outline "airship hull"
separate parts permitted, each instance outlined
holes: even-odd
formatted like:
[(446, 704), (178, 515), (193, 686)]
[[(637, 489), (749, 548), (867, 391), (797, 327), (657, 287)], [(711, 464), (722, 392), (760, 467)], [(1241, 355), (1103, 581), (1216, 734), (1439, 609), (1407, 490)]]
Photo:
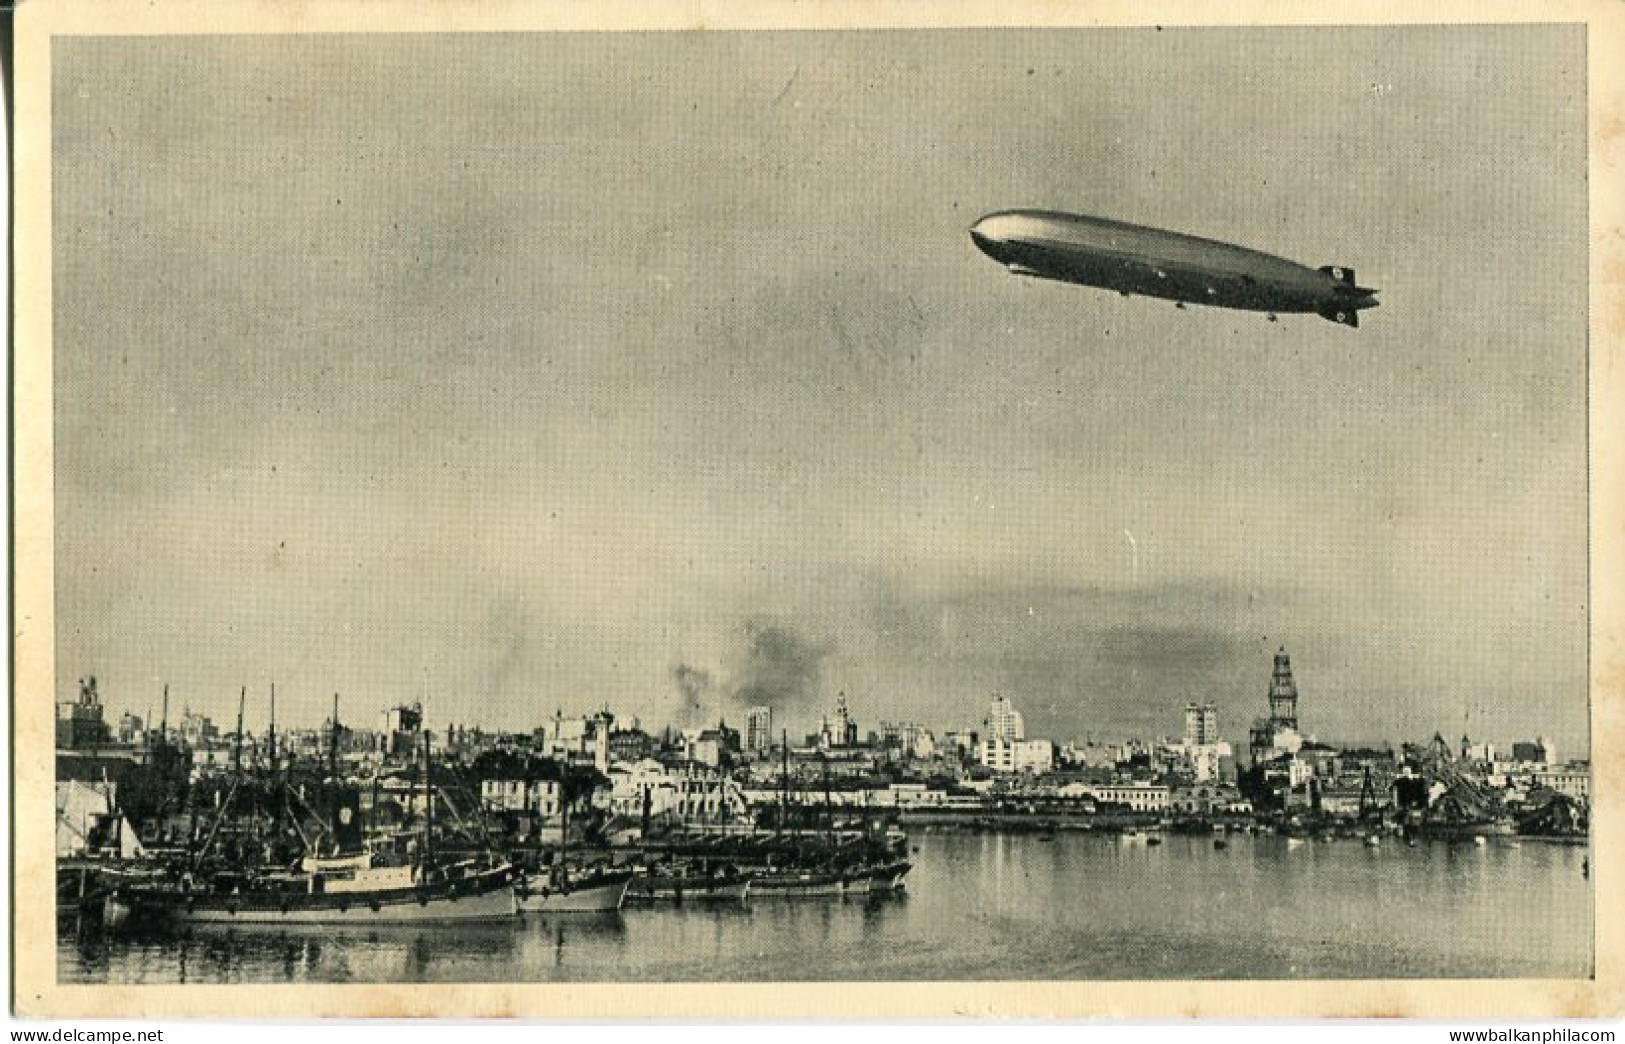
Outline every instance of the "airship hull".
[(973, 239), (982, 251), (1017, 274), (1187, 303), (1271, 313), (1314, 313), (1347, 325), (1358, 325), (1358, 310), (1377, 305), (1371, 290), (1355, 285), (1353, 271), (1341, 268), (1312, 269), (1289, 260), (1233, 244), (1110, 220), (1044, 211), (1006, 211), (986, 216), (972, 230)]

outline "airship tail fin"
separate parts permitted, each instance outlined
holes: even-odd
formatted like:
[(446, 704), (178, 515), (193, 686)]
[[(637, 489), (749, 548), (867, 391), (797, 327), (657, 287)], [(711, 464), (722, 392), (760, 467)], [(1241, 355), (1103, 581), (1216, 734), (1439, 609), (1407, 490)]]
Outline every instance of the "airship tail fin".
[(1335, 279), (1351, 287), (1356, 286), (1356, 279), (1354, 269), (1338, 266), (1322, 266), (1319, 271), (1331, 276)]
[(1359, 326), (1358, 311), (1352, 308), (1332, 306), (1320, 309), (1318, 315), (1330, 321), (1356, 328)]

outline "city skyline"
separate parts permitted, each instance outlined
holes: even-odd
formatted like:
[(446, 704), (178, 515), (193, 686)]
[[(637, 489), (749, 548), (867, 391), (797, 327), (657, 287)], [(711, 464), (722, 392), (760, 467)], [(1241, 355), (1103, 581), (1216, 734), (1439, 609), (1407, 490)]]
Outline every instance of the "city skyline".
[[(725, 725), (739, 733), (745, 750), (756, 749), (747, 740), (756, 711), (765, 709), (771, 722), (772, 707), (737, 707), (732, 721), (726, 715), (698, 718), (687, 724), (622, 716), (610, 705), (566, 711), (561, 707), (517, 728), (488, 727), (480, 720), (448, 720), (435, 725), (423, 704), (426, 733), (446, 737), (453, 730), (480, 730), (488, 734), (522, 736), (564, 720), (572, 723), (595, 719), (607, 711), (616, 730), (640, 728), (651, 735), (699, 732)], [(1191, 712), (1200, 710), (1204, 743), (1227, 743), (1239, 753), (1249, 727), (1271, 719), (1269, 710), (1230, 723), (1212, 700), (1200, 700), (1174, 707), (1181, 715), (1164, 730), (1145, 733), (1114, 733), (1090, 728), (1075, 734), (1031, 735), (1027, 738), (1052, 742), (1058, 747), (1090, 742), (1105, 745), (1128, 743), (1191, 743)], [(976, 719), (973, 709), (963, 720), (924, 722), (888, 715), (883, 707), (852, 708), (860, 745), (883, 734), (888, 726), (911, 726), (923, 729), (939, 740), (953, 733), (971, 733), (983, 738), (1001, 734), (993, 722), (1001, 706), (1019, 722), (1024, 718), (1019, 701), (995, 692)], [(1406, 743), (1424, 743), (1437, 735), (1453, 747), (1461, 738), (1507, 750), (1520, 741), (1550, 740), (1551, 730), (1539, 730), (1523, 735), (1492, 735), (1439, 728), (1426, 735), (1387, 735), (1331, 736), (1306, 728), (1301, 731), (1305, 739), (1353, 749), (1366, 745), (1396, 749)], [(837, 706), (834, 702), (805, 729), (793, 731), (774, 722), (764, 746), (776, 747), (786, 734), (793, 746), (819, 739), (819, 723), (828, 725)], [(388, 733), (389, 727), (377, 728), (372, 719), (388, 719), (401, 707), (420, 705), (420, 701), (395, 702), (377, 711), (352, 717), (340, 709), (339, 718), (346, 731)], [(224, 737), (235, 732), (235, 716), (222, 720), (184, 703), (170, 706), (167, 728), (178, 733), (187, 718), (207, 719)], [(163, 726), (161, 702), (145, 708), (101, 699), (109, 715), (133, 715), (148, 733)], [(261, 739), (269, 733), (271, 722), (264, 698), (257, 707), (251, 691), (244, 700), (244, 735)], [(275, 723), (277, 733), (320, 732), (331, 720), (331, 713), (319, 720), (292, 720), (280, 716)], [(120, 726), (119, 717), (108, 717), (107, 725), (116, 732)], [(1581, 761), (1589, 757), (1589, 748), (1577, 755)], [(1575, 756), (1572, 748), (1563, 747), (1565, 755)]]
[[(611, 705), (650, 720), (755, 692), (793, 732), (809, 730), (840, 690), (899, 719), (945, 723), (999, 691), (1021, 703), (1033, 735), (1176, 732), (1184, 701), (1213, 699), (1233, 740), (1261, 710), (1271, 651), (1284, 642), (1298, 664), (1306, 730), (1321, 735), (1552, 734), (1566, 751), (1587, 749), (1585, 387), (1586, 202), (1582, 30), (1564, 27), (1462, 27), (854, 34), (519, 34), (490, 38), (76, 38), (58, 42), (54, 77), (57, 699), (94, 672), (112, 699), (145, 706), (161, 687), (228, 721), (240, 686), (276, 683), (288, 715), (321, 716), (334, 690), (377, 705), (429, 696), (437, 719), (517, 728), (553, 710)], [(1350, 265), (1384, 296), (1361, 329), (1166, 306), (1007, 277), (978, 254), (966, 230), (986, 212), (1047, 205), (1230, 239), (1311, 263)], [(1477, 70), (1516, 64), (1522, 75), (1486, 83)]]

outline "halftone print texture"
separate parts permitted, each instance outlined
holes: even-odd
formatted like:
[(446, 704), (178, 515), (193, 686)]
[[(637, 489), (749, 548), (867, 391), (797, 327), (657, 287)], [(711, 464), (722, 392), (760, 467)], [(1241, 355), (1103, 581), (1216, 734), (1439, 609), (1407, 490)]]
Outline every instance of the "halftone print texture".
[[(1303, 735), (1337, 745), (1550, 739), (1563, 758), (1587, 758), (1587, 211), (1584, 29), (1536, 26), (59, 38), (53, 53), (57, 700), (94, 673), (110, 716), (192, 710), (230, 729), (245, 685), (251, 731), (264, 733), (273, 681), (280, 723), (316, 729), (340, 692), (347, 721), (376, 729), (391, 706), (422, 701), (430, 727), (523, 731), (607, 708), (648, 731), (744, 724), (756, 705), (798, 744), (846, 697), (864, 735), (885, 721), (977, 731), (996, 692), (1019, 705), (1030, 737), (1180, 737), (1187, 701), (1209, 702), (1242, 764), (1280, 646), (1292, 655)], [(1232, 242), (1309, 264), (1347, 266), (1381, 298), (1355, 331), (1310, 315), (1266, 317), (1010, 276), (978, 251), (967, 230), (986, 213), (1023, 206), (1106, 217)], [(1331, 905), (1226, 877), (1216, 903), (1260, 911), (1277, 898), (1318, 926), (1241, 967), (1220, 938), (1244, 926), (1219, 919), (1198, 956), (1159, 946), (1056, 965), (1083, 975), (1493, 975), (1505, 935), (1540, 921), (1532, 975), (1588, 970), (1590, 896), (1561, 852), (1511, 872), (1576, 878), (1512, 922), (1452, 917), (1471, 940), (1461, 961), (1364, 935), (1339, 952), (1311, 943), (1406, 895), (1488, 906), (1442, 851), (1415, 881), (1374, 870)], [(984, 852), (956, 851), (941, 886), (998, 888)], [(983, 977), (948, 958), (881, 969), (877, 977)], [(794, 977), (802, 965), (771, 948), (736, 976)], [(581, 945), (610, 954), (633, 940), (610, 935)]]

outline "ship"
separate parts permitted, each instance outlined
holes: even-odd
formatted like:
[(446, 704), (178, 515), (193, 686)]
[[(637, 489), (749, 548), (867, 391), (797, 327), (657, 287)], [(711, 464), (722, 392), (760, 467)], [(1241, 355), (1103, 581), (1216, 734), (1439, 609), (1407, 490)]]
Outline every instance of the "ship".
[(912, 866), (906, 859), (895, 859), (844, 868), (797, 868), (763, 871), (750, 877), (750, 895), (771, 898), (835, 897), (893, 892), (902, 887), (903, 878)]
[(469, 922), (511, 919), (515, 913), (517, 872), (505, 862), (486, 866), (470, 860), (446, 866), (352, 866), (259, 873), (219, 873), (200, 882), (189, 873), (178, 881), (115, 887), (104, 903), (104, 922), (111, 928), (153, 921), (179, 924), (376, 925)]
[[(199, 848), (155, 880), (122, 883), (112, 888), (103, 905), (103, 923), (115, 928), (142, 923), (276, 925), (363, 925), (457, 923), (511, 919), (516, 915), (516, 887), (522, 875), (509, 861), (490, 855), (448, 859), (436, 852), (435, 796), (428, 738), (423, 743), (424, 820), (411, 834), (367, 836), (362, 820), (359, 790), (343, 783), (338, 770), (339, 705), (335, 696), (325, 794), (330, 798), (319, 837), (307, 839), (295, 820), (293, 827), (306, 842), (300, 859), (280, 865), (249, 861), (241, 844), (232, 852), (217, 851), (214, 844), (244, 782), (240, 743), (243, 712), (240, 698), (233, 779)], [(284, 779), (276, 779), (273, 753), (273, 777), (284, 811), (299, 797)]]
[(743, 901), (748, 898), (752, 879), (729, 864), (711, 873), (705, 866), (684, 865), (659, 867), (633, 877), (627, 897), (635, 901), (654, 902)]
[(598, 867), (573, 875), (558, 867), (552, 872), (534, 877), (528, 874), (522, 875), (514, 888), (512, 911), (520, 915), (563, 913), (605, 913), (618, 911), (624, 902), (635, 872), (629, 868)]

